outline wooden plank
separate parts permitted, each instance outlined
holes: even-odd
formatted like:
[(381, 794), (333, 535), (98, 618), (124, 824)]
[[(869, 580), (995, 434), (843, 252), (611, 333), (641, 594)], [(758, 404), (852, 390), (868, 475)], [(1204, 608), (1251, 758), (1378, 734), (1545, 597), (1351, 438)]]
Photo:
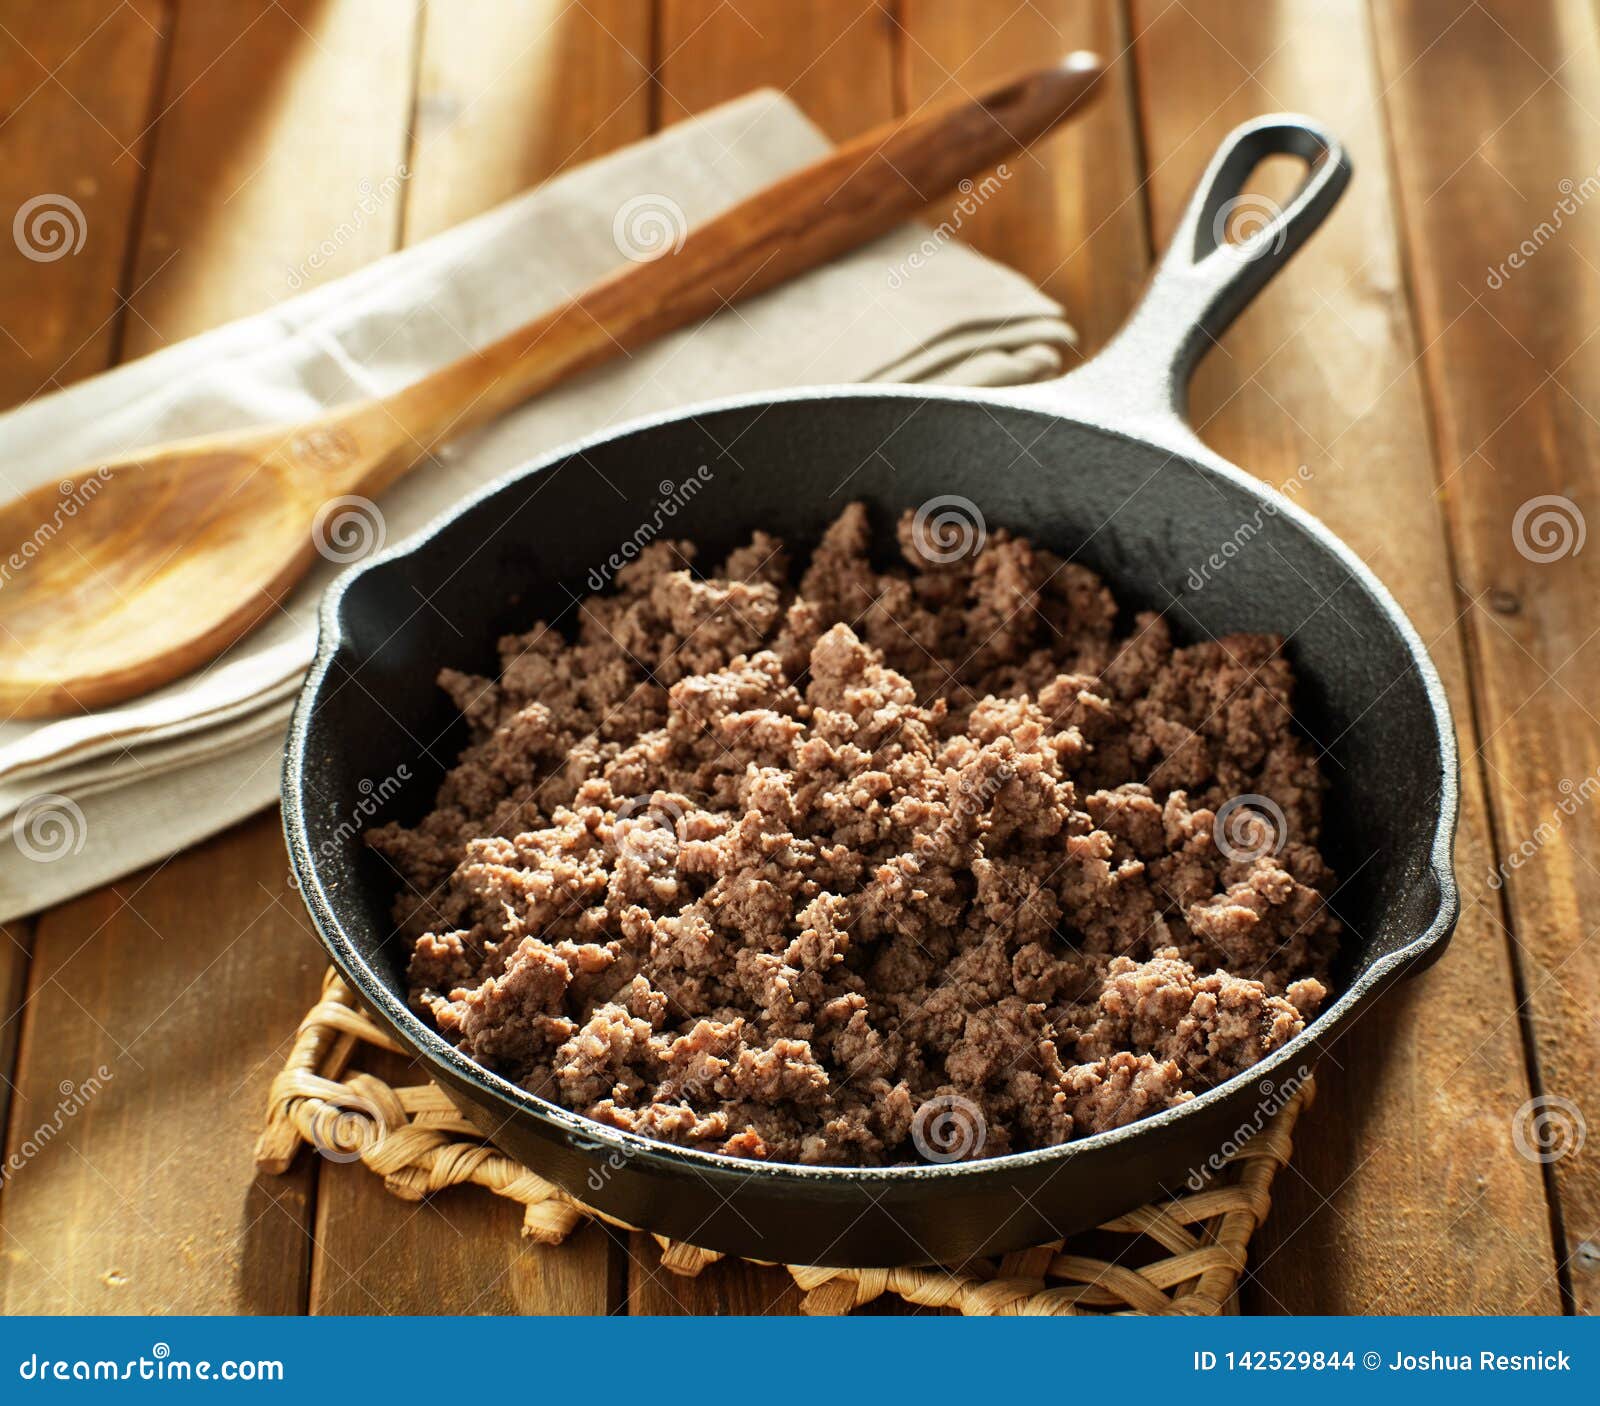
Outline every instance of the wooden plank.
[[(118, 291), (144, 171), (145, 128), (158, 85), (166, 16), (156, 0), (121, 7), (109, 15), (97, 0), (67, 0), (61, 4), (26, 9), (0, 26), (0, 135), (8, 156), (0, 171), (0, 210), (14, 218), (28, 202), (37, 202), (22, 243), (14, 236), (0, 246), (0, 405), (9, 406), (103, 368), (111, 361), (120, 325)], [(0, 1129), (6, 1127), (34, 925), (24, 920), (0, 930)], [(65, 216), (58, 234), (51, 235), (51, 211)]]
[(490, 0), (460, 0), (426, 10), (413, 135), (413, 164), (417, 173), (405, 205), (406, 242), (434, 233), (578, 163), (635, 140), (649, 131), (651, 26), (650, 7), (633, 0)]
[[(1593, 805), (1600, 664), (1594, 605), (1600, 586), (1600, 556), (1580, 536), (1600, 524), (1600, 348), (1593, 336), (1599, 317), (1600, 213), (1591, 207), (1600, 141), (1600, 36), (1593, 6), (1495, 1), (1467, 8), (1420, 0), (1374, 11), (1426, 375), (1438, 430), (1442, 497), (1449, 516), (1475, 668), (1474, 680), (1503, 873), (1547, 1133), (1544, 1168), (1557, 1195), (1558, 1249), (1578, 1311), (1600, 1312), (1600, 1102), (1600, 1046), (1594, 1014), (1599, 1005), (1600, 813)], [(1510, 1080), (1485, 1113), (1527, 1129), (1538, 1110), (1517, 1111), (1520, 1090)], [(1492, 857), (1463, 874), (1477, 900), (1492, 906)], [(1438, 121), (1440, 94), (1448, 94), (1452, 121)]]
[[(103, 368), (112, 360), (120, 326), (118, 292), (149, 148), (144, 132), (159, 83), (167, 17), (155, 0), (123, 7), (110, 15), (94, 0), (71, 0), (11, 16), (0, 32), (0, 134), (8, 156), (0, 172), (0, 211), (15, 213), (32, 200), (39, 218), (58, 211), (66, 220), (57, 233), (30, 223), (26, 248), (14, 238), (0, 245), (0, 405), (9, 406)], [(35, 924), (26, 919), (0, 929), (0, 1127), (8, 1128)], [(25, 1106), (16, 1109), (26, 1137), (35, 1129)], [(0, 1230), (0, 1256), (10, 1257)]]
[[(7, 156), (0, 168), (0, 204), (9, 236), (0, 240), (0, 405), (9, 405), (107, 367), (114, 355), (120, 324), (118, 296), (148, 152), (147, 129), (160, 72), (166, 17), (159, 0), (145, 0), (109, 9), (99, 0), (65, 0), (8, 13), (0, 30), (0, 138)], [(21, 242), (12, 225), (27, 202), (35, 202)]]
[(1089, 352), (1101, 345), (1125, 318), (1149, 265), (1132, 83), (1133, 64), (1123, 9), (1113, 0), (1051, 0), (1022, 7), (998, 24), (996, 14), (979, 7), (909, 0), (904, 9), (904, 70), (909, 102), (981, 92), (985, 86), (1085, 47), (1099, 53), (1108, 66), (1101, 93), (1090, 107), (1032, 151), (1006, 163), (1011, 174), (998, 193), (969, 213), (951, 201), (931, 209), (928, 223), (952, 222), (962, 240), (1028, 276), (1063, 306)]
[(653, 1238), (644, 1234), (628, 1236), (627, 1311), (635, 1315), (759, 1315), (793, 1315), (800, 1311), (801, 1294), (786, 1271), (776, 1266), (761, 1267), (738, 1259), (721, 1259), (691, 1277), (674, 1273), (662, 1266), (662, 1252)]
[(834, 0), (798, 5), (789, 0), (743, 0), (735, 7), (718, 0), (660, 0), (660, 124), (669, 125), (715, 104), (765, 85), (781, 89), (836, 142), (894, 115), (893, 60), (894, 24), (884, 0)]
[[(26, 995), (27, 977), (33, 946), (34, 926), (30, 919), (0, 926), (0, 1131), (8, 1127), (12, 1101), (13, 1081)], [(4, 1217), (0, 1215), (0, 1240), (3, 1240)]]
[[(263, 816), (124, 882), (61, 907), (40, 918), (18, 1068), (14, 1139), (49, 1120), (63, 1098), (59, 1085), (108, 1068), (104, 1086), (5, 1190), (6, 1303), (12, 1312), (297, 1312), (308, 1291), (311, 1167), (284, 1178), (256, 1178), (250, 1152), (269, 1084), (324, 966), (297, 895), (289, 888), (277, 817)], [(287, 276), (358, 207), (361, 180), (381, 181), (403, 158), (410, 97), (412, 10), (377, 0), (253, 0), (228, 6), (187, 3), (177, 15), (125, 342), (131, 356), (269, 304), (292, 291)], [(366, 220), (301, 281), (330, 277), (389, 248), (395, 221)]]
[[(310, 1311), (325, 1314), (605, 1314), (621, 1301), (624, 1251), (598, 1223), (585, 1226), (558, 1248), (542, 1247), (521, 1238), (522, 1208), (480, 1189), (457, 1189), (419, 1205), (395, 1198), (370, 1171), (358, 1163), (323, 1162), (319, 1182)], [(359, 1066), (399, 1086), (426, 1082), (425, 1069), (398, 1056), (362, 1056)]]
[(417, 22), (413, 5), (382, 0), (301, 0), (289, 5), (257, 0), (214, 6), (190, 1), (179, 8), (172, 62), (135, 277), (129, 355), (271, 306), (292, 293), (346, 274), (394, 247), (400, 225), (400, 201), (383, 197), (405, 160)]
[[(1233, 124), (1256, 113), (1289, 107), (1314, 112), (1349, 144), (1359, 173), (1344, 202), (1306, 250), (1210, 355), (1194, 388), (1193, 411), (1218, 450), (1270, 482), (1283, 483), (1305, 464), (1311, 477), (1299, 497), (1370, 562), (1413, 616), (1454, 701), (1465, 756), (1474, 755), (1472, 715), (1446, 539), (1436, 502), (1424, 398), (1403, 291), (1381, 121), (1381, 88), (1360, 3), (1239, 7), (1220, 0), (1138, 0), (1133, 9), (1156, 243), (1164, 242), (1214, 146)], [(1491, 849), (1480, 776), (1468, 760), (1457, 862), (1472, 895), (1448, 957), (1365, 1019), (1319, 1078), (1319, 1102), (1298, 1128), (1296, 1162), (1274, 1187), (1275, 1213), (1257, 1244), (1246, 1304), (1259, 1311), (1460, 1313), (1550, 1311), (1557, 1307), (1539, 1169), (1514, 1153), (1512, 1115), (1527, 1097), (1507, 945), (1492, 896), (1480, 892)], [(1437, 95), (1469, 88), (1464, 75), (1456, 86), (1431, 80), (1416, 126), (1467, 131), (1475, 124), (1441, 120)], [(1284, 186), (1276, 175), (1258, 191), (1281, 200)]]
[[(649, 8), (635, 4), (567, 5), (550, 0), (472, 0), (469, 4), (428, 7), (422, 42), (416, 125), (403, 223), (408, 241), (470, 217), (582, 157), (643, 136), (649, 131)], [(454, 1192), (422, 1207), (398, 1201), (360, 1166), (328, 1164), (321, 1170), (312, 1307), (318, 1313), (606, 1313), (621, 1296), (622, 1249), (600, 1226), (590, 1226), (555, 1250), (520, 1240), (521, 1210), (485, 1192)]]
[(228, 833), (167, 863), (53, 911), (41, 918), (21, 1045), (8, 1155), (22, 1161), (5, 1188), (6, 1312), (297, 1312), (303, 1303), (308, 1259), (308, 1176), (256, 1179), (249, 1149), (266, 1090), (322, 968), (296, 893), (287, 887), (280, 848), (269, 891), (262, 887), (271, 827), (257, 822)]

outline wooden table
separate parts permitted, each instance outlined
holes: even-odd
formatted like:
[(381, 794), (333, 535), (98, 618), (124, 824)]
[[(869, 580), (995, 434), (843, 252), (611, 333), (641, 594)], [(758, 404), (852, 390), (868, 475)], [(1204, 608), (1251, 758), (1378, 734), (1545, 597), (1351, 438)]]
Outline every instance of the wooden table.
[[(1600, 503), (1600, 200), (1600, 48), (1595, 7), (1580, 0), (1234, 2), (1230, 0), (1034, 0), (1030, 2), (713, 0), (43, 0), (6, 9), (0, 36), (0, 215), (43, 191), (69, 194), (85, 211), (89, 237), (78, 255), (41, 265), (0, 249), (0, 400), (12, 404), (284, 298), (315, 248), (314, 283), (452, 224), (565, 167), (764, 82), (783, 87), (836, 138), (944, 90), (968, 88), (1082, 45), (1114, 60), (1093, 115), (1030, 155), (963, 233), (1062, 300), (1093, 350), (1122, 319), (1206, 157), (1237, 120), (1283, 107), (1318, 115), (1352, 147), (1359, 173), (1332, 221), (1205, 363), (1193, 405), (1211, 443), (1275, 484), (1308, 465), (1303, 500), (1361, 552), (1410, 610), (1446, 679), (1461, 733), (1465, 803), (1458, 852), (1466, 908), (1449, 957), (1360, 1025), (1325, 1070), (1242, 1295), (1248, 1312), (1551, 1312), (1600, 1306), (1600, 1142), (1546, 1164), (1517, 1153), (1515, 1122), (1530, 1098), (1560, 1096), (1600, 1116), (1597, 818), (1600, 550), (1536, 561), (1515, 549), (1512, 521), (1526, 499), (1558, 493), (1592, 514)], [(782, 1273), (726, 1264), (691, 1282), (661, 1275), (654, 1245), (589, 1229), (555, 1251), (519, 1242), (514, 1208), (470, 1191), (419, 1208), (393, 1199), (361, 1167), (307, 1159), (285, 1178), (257, 1178), (250, 1155), (267, 1088), (324, 966), (288, 877), (276, 814), (263, 814), (202, 846), (13, 928), (0, 954), (0, 1054), (12, 1151), (53, 1116), (61, 1082), (113, 1067), (115, 1080), (0, 1192), (0, 1289), (8, 1312), (783, 1312), (796, 1298)], [(411, 173), (398, 199), (362, 206), (403, 163)]]

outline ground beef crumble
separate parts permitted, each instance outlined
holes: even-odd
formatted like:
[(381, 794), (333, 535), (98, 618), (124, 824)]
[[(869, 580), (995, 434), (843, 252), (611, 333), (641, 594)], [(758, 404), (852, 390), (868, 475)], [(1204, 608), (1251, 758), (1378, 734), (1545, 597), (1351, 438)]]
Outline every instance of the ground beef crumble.
[[(1242, 1072), (1299, 1031), (1322, 1003), (1339, 925), (1324, 901), (1332, 879), (1317, 848), (1322, 783), (1313, 754), (1290, 725), (1291, 672), (1277, 638), (1247, 634), (1176, 648), (1163, 617), (1143, 614), (1119, 633), (1114, 599), (1096, 574), (1002, 530), (956, 562), (922, 546), (910, 515), (899, 527), (904, 566), (874, 566), (866, 510), (853, 504), (831, 527), (797, 578), (781, 543), (763, 533), (701, 577), (691, 544), (655, 542), (617, 576), (614, 593), (583, 600), (573, 638), (547, 624), (501, 641), (498, 680), (444, 670), (439, 681), (471, 725), (472, 739), (422, 823), (368, 834), (402, 879), (395, 917), (411, 946), (411, 1001), (462, 1051), (530, 1090), (600, 1122), (708, 1151), (798, 1163), (874, 1165), (1025, 1150), (1124, 1125)], [(929, 1111), (957, 1109), (971, 1122), (954, 1149), (925, 1128)]]

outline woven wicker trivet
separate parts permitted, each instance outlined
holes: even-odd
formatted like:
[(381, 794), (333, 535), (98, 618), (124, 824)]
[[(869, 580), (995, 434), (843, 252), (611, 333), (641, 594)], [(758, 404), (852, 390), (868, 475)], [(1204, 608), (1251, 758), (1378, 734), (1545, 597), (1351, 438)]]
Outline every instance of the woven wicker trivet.
[[(1209, 1315), (1227, 1311), (1246, 1259), (1249, 1239), (1268, 1211), (1271, 1180), (1290, 1157), (1292, 1126), (1315, 1094), (1307, 1078), (1262, 1128), (1234, 1153), (1205, 1190), (1121, 1215), (1092, 1234), (950, 1269), (858, 1270), (786, 1266), (801, 1290), (803, 1312), (841, 1314), (890, 1292), (916, 1305), (976, 1315), (1133, 1313)], [(414, 1201), (457, 1184), (477, 1184), (524, 1206), (524, 1234), (543, 1244), (557, 1245), (589, 1217), (622, 1224), (583, 1204), (485, 1142), (434, 1083), (396, 1087), (368, 1073), (348, 1071), (363, 1044), (394, 1052), (400, 1048), (358, 1009), (343, 981), (330, 969), (319, 1001), (301, 1022), (291, 1055), (272, 1085), (267, 1120), (255, 1150), (259, 1167), (281, 1174), (308, 1142), (335, 1160), (362, 1161), (396, 1196)], [(693, 1277), (720, 1255), (656, 1235), (666, 1270)]]

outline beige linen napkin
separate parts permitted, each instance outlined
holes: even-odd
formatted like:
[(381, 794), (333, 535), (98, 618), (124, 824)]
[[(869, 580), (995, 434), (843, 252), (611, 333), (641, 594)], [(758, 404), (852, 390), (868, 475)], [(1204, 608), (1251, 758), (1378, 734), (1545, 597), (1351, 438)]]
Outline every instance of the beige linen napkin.
[[(391, 391), (545, 310), (600, 276), (825, 150), (826, 139), (784, 96), (763, 90), (566, 174), (467, 223), (306, 294), (0, 416), (0, 493), (18, 495), (84, 464), (157, 441), (258, 423), (296, 421), (350, 398)], [(394, 544), (482, 483), (562, 443), (623, 420), (710, 397), (792, 385), (884, 379), (1008, 385), (1052, 372), (1073, 337), (1058, 308), (1023, 279), (926, 227), (909, 225), (866, 248), (558, 389), (449, 449), (382, 498), (382, 536)], [(0, 921), (33, 911), (118, 877), (226, 827), (275, 800), (282, 737), (297, 684), (314, 650), (316, 599), (340, 566), (323, 562), (266, 625), (202, 671), (137, 701), (54, 723), (0, 722), (0, 881)]]

